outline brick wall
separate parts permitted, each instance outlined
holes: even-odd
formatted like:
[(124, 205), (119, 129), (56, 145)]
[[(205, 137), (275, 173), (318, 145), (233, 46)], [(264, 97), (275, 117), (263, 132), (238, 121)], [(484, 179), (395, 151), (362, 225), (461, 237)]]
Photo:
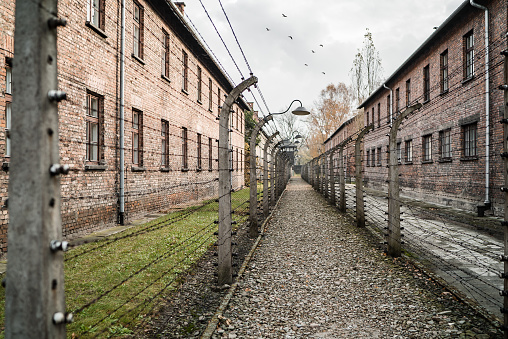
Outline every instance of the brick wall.
[[(411, 98), (409, 105), (422, 102), (424, 106), (402, 123), (398, 133), (398, 140), (402, 145), (402, 162), (399, 166), (402, 192), (404, 194), (475, 211), (477, 205), (483, 205), (485, 198), (486, 132), (485, 95), (485, 67), (484, 12), (467, 5), (410, 60), (388, 80), (387, 85), (395, 92), (399, 88), (400, 98), (400, 112), (406, 108), (406, 81), (411, 80)], [(499, 155), (502, 151), (502, 126), (498, 123), (503, 109), (503, 93), (496, 88), (503, 83), (503, 58), (499, 53), (507, 48), (506, 35), (507, 10), (505, 1), (487, 1), (490, 12), (490, 115), (491, 135), (490, 150), (491, 157), (490, 174), (490, 197), (495, 213), (499, 214), (504, 200), (498, 189), (503, 183), (502, 162)], [(372, 124), (372, 110), (374, 109), (374, 130), (365, 136), (364, 153), (365, 177), (370, 187), (386, 189), (387, 169), (388, 134), (390, 126), (387, 122), (386, 109), (386, 98), (390, 91), (384, 89), (378, 91), (362, 105)], [(464, 36), (470, 32), (474, 33), (474, 76), (468, 80), (464, 78), (464, 54), (463, 50)], [(473, 122), (477, 123), (477, 155), (468, 158), (464, 152), (464, 135), (463, 126)], [(451, 136), (451, 159), (443, 159), (439, 143), (440, 132), (448, 129)], [(441, 85), (441, 54), (448, 50), (449, 91), (443, 91)], [(423, 158), (423, 136), (432, 136), (432, 157), (430, 162)], [(366, 152), (377, 152), (381, 148), (381, 164), (366, 166)], [(425, 101), (423, 68), (429, 66), (430, 80), (430, 100)], [(404, 160), (405, 142), (412, 139), (413, 151), (413, 161)], [(379, 103), (381, 107), (381, 122), (377, 116)], [(394, 117), (397, 116), (396, 105), (394, 97)]]
[[(168, 18), (159, 16), (151, 1), (137, 1), (143, 9), (142, 59), (133, 56), (134, 29), (133, 0), (127, 0), (126, 5), (125, 58), (125, 218), (127, 222), (145, 213), (167, 211), (174, 205), (197, 201), (216, 196), (218, 189), (218, 123), (216, 117), (228, 91), (224, 85), (225, 77), (218, 79), (216, 70), (211, 71), (204, 60), (205, 56), (186, 40), (168, 24)], [(105, 1), (104, 24), (94, 25), (87, 22), (87, 1), (59, 3), (59, 16), (67, 19), (69, 25), (58, 30), (58, 50), (59, 88), (67, 93), (68, 100), (59, 104), (59, 130), (61, 162), (71, 166), (70, 174), (61, 178), (63, 235), (69, 239), (85, 233), (116, 224), (118, 216), (119, 176), (119, 105), (120, 10), (116, 2)], [(0, 126), (5, 127), (5, 79), (5, 57), (13, 52), (14, 1), (3, 1), (0, 5), (0, 77)], [(87, 94), (94, 94), (104, 102), (101, 117), (99, 159), (95, 162), (87, 161), (86, 147), (87, 141)], [(242, 108), (235, 104), (231, 118), (231, 144), (234, 150), (233, 188), (244, 186), (241, 157), (244, 153), (244, 125)], [(133, 162), (133, 110), (139, 111), (142, 118), (140, 133), (142, 144), (139, 163)], [(8, 217), (6, 209), (0, 209), (0, 251), (5, 252)], [(168, 77), (163, 76), (164, 37), (163, 30), (169, 34), (170, 57)], [(162, 119), (168, 124), (168, 164), (162, 164)], [(0, 198), (3, 202), (7, 196), (8, 173), (0, 170)], [(188, 54), (187, 91), (182, 91), (183, 51)], [(182, 127), (187, 129), (187, 151), (188, 167), (183, 169)], [(0, 128), (0, 158), (5, 155), (5, 129)], [(198, 134), (201, 134), (201, 168), (198, 168)], [(201, 101), (198, 100), (198, 66), (201, 70)], [(212, 168), (209, 167), (209, 138), (212, 139)], [(212, 79), (212, 104), (209, 108), (209, 79)], [(9, 162), (4, 156), (0, 161)]]

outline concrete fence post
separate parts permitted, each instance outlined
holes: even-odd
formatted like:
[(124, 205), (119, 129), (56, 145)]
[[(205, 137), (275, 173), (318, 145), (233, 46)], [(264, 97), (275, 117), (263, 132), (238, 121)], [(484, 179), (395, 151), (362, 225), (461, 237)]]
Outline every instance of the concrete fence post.
[(356, 192), (356, 218), (358, 227), (365, 227), (364, 197), (363, 186), (363, 178), (362, 155), (362, 150), (361, 146), (362, 144), (363, 138), (369, 131), (373, 129), (373, 125), (369, 125), (360, 131), (355, 142), (355, 170)]
[(231, 240), (231, 225), (232, 219), (231, 212), (231, 196), (232, 184), (230, 167), (229, 132), (229, 119), (232, 105), (238, 98), (243, 91), (258, 82), (257, 78), (253, 76), (236, 86), (228, 95), (222, 106), (219, 118), (219, 208), (218, 253), (218, 281), (219, 285), (232, 284), (232, 263)]
[(57, 26), (65, 26), (66, 20), (56, 17), (58, 1), (54, 0), (16, 1), (13, 73), (12, 115), (10, 135), (12, 142), (12, 156), (10, 161), (8, 246), (9, 256), (6, 279), (5, 322), (5, 338), (38, 338), (49, 339), (66, 337), (66, 323), (72, 320), (72, 316), (66, 313), (64, 293), (63, 252), (67, 247), (67, 243), (62, 241), (61, 213), (60, 176), (69, 172), (69, 165), (60, 164), (58, 118), (58, 102), (66, 99), (66, 93), (58, 90), (57, 69)]
[(263, 174), (264, 172), (263, 179), (263, 213), (265, 219), (268, 216), (269, 212), (269, 183), (268, 160), (268, 148), (271, 143), (275, 137), (280, 133), (277, 131), (268, 138), (265, 143), (263, 152), (264, 156), (263, 163)]
[(397, 133), (402, 120), (414, 111), (422, 106), (421, 104), (417, 103), (417, 104), (407, 108), (404, 112), (401, 113), (393, 120), (389, 135), (389, 171), (388, 175), (389, 179), (388, 196), (388, 231), (387, 235), (388, 251), (388, 255), (395, 257), (401, 257), (401, 241), (400, 218), (399, 176), (397, 153)]

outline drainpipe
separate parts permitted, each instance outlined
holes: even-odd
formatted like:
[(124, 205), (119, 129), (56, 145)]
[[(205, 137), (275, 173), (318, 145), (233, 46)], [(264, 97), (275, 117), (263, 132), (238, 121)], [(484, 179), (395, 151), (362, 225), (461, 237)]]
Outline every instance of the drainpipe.
[(387, 84), (383, 84), (383, 87), (389, 90), (390, 92), (390, 126), (392, 126), (393, 112), (393, 90), (390, 88), (385, 85)]
[(124, 192), (125, 173), (124, 164), (124, 84), (125, 80), (124, 78), (125, 58), (124, 60), (125, 50), (125, 0), (121, 0), (121, 32), (120, 55), (120, 115), (119, 138), (120, 149), (119, 188), (119, 219), (118, 221), (120, 225), (124, 225), (124, 213), (125, 209)]
[(485, 11), (485, 51), (486, 49), (485, 58), (485, 75), (486, 117), (486, 152), (485, 185), (485, 202), (486, 207), (490, 207), (489, 189), (490, 179), (490, 114), (489, 110), (490, 106), (489, 91), (489, 15), (488, 8), (484, 6), (474, 3), (474, 0), (470, 0), (470, 4), (474, 7), (481, 9)]

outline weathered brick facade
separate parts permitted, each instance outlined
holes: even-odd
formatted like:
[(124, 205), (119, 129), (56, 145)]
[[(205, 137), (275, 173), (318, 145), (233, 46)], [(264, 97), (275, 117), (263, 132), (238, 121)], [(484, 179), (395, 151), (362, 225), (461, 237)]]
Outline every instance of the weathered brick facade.
[[(125, 136), (125, 220), (130, 220), (143, 213), (169, 210), (173, 205), (215, 197), (218, 186), (218, 113), (226, 95), (234, 86), (215, 63), (189, 27), (178, 7), (161, 0), (127, 0), (125, 22), (125, 102), (124, 106)], [(120, 2), (103, 0), (96, 14), (91, 12), (90, 1), (59, 2), (58, 16), (67, 19), (69, 25), (58, 30), (58, 70), (59, 88), (67, 93), (67, 101), (59, 104), (60, 123), (59, 128), (61, 163), (70, 165), (71, 173), (62, 178), (62, 209), (63, 233), (66, 238), (115, 224), (118, 220), (119, 181), (120, 85)], [(6, 73), (11, 56), (17, 68), (13, 47), (14, 29), (14, 0), (0, 2), (0, 127), (0, 156), (6, 170), (0, 172), (0, 198), (3, 202), (7, 198), (8, 168), (9, 157), (6, 157), (6, 102), (10, 101), (10, 95), (6, 91)], [(243, 187), (244, 123), (243, 110), (250, 108), (241, 99), (234, 107), (231, 116), (231, 143), (233, 151), (233, 188)], [(89, 97), (98, 101), (98, 131), (97, 156), (87, 154), (87, 148), (94, 148), (86, 122), (94, 121), (88, 113), (92, 107)], [(5, 252), (8, 221), (7, 209), (2, 209), (0, 216), (0, 251)], [(99, 20), (94, 22), (93, 15), (99, 15)]]
[[(486, 146), (487, 123), (485, 85), (485, 11), (473, 7), (466, 0), (384, 84), (393, 91), (391, 98), (389, 89), (380, 86), (360, 107), (364, 109), (364, 125), (373, 124), (374, 130), (364, 137), (364, 177), (369, 187), (386, 190), (388, 175), (388, 135), (390, 128), (390, 99), (393, 99), (393, 118), (410, 106), (421, 102), (423, 106), (403, 122), (398, 132), (398, 141), (400, 145), (401, 161), (399, 166), (402, 194), (459, 208), (476, 211), (478, 206), (483, 206), (489, 201), (493, 211), (499, 215), (504, 199), (499, 189), (503, 182), (503, 163), (499, 155), (503, 149), (503, 129), (499, 121), (503, 113), (503, 92), (497, 89), (503, 82), (503, 57), (500, 52), (507, 49), (507, 2), (503, 0), (476, 1), (489, 8), (489, 99), (490, 145)], [(486, 166), (487, 158), (486, 147), (490, 147), (490, 160), (489, 181), (486, 185)], [(472, 55), (474, 61), (472, 65), (467, 63)]]

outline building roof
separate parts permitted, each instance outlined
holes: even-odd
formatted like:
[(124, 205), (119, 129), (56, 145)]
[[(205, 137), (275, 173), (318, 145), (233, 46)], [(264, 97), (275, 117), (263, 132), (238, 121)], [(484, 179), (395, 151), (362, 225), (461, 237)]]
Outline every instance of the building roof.
[[(456, 19), (462, 11), (468, 9), (468, 8), (478, 10), (469, 4), (470, 0), (465, 0), (436, 30), (433, 34), (428, 37), (418, 49), (414, 51), (406, 61), (389, 77), (383, 82), (386, 84), (393, 80), (401, 71), (405, 69), (407, 65), (419, 57), (422, 51), (438, 36), (444, 33), (454, 19)], [(377, 96), (380, 92), (386, 90), (382, 85), (375, 91), (366, 99), (363, 102), (357, 109), (364, 108), (370, 100)]]
[(342, 124), (341, 124), (339, 128), (323, 142), (323, 144), (325, 144), (336, 136), (342, 129), (353, 121), (356, 117), (357, 116), (354, 116), (348, 120)]
[[(216, 80), (228, 93), (235, 87), (222, 70), (217, 64), (213, 58), (184, 18), (181, 12), (171, 0), (145, 0), (152, 6), (154, 10), (161, 18), (172, 30), (186, 46), (189, 50), (207, 69)], [(243, 110), (250, 110), (250, 108), (246, 102), (241, 97), (236, 101)]]

